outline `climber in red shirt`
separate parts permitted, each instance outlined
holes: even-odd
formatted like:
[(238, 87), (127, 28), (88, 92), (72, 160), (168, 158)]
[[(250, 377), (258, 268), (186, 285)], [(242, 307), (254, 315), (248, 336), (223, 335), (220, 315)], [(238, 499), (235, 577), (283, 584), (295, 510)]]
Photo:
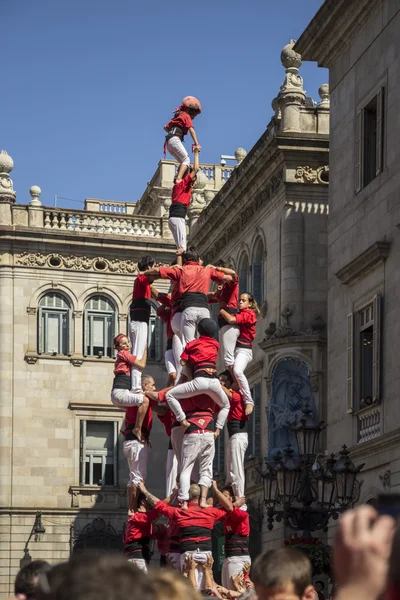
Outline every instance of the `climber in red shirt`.
[(188, 96), (183, 99), (182, 103), (174, 112), (173, 118), (165, 125), (164, 129), (167, 133), (164, 148), (164, 156), (167, 150), (179, 164), (179, 168), (177, 176), (178, 181), (182, 180), (185, 173), (190, 165), (190, 158), (183, 144), (184, 137), (189, 132), (193, 140), (193, 150), (196, 149), (200, 152), (202, 148), (198, 142), (196, 133), (193, 126), (193, 119), (201, 113), (202, 107), (200, 102), (194, 96)]
[(125, 550), (125, 554), (129, 562), (133, 562), (141, 570), (147, 573), (147, 566), (150, 560), (150, 539), (152, 536), (152, 522), (159, 517), (158, 511), (154, 509), (150, 510), (144, 494), (139, 494), (138, 499), (136, 512), (129, 511), (129, 517), (126, 524), (123, 540)]

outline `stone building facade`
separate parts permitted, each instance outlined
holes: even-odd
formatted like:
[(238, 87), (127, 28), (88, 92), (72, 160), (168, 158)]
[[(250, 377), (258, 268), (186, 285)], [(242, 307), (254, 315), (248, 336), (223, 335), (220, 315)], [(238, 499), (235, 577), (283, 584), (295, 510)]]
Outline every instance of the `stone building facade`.
[[(231, 174), (229, 180), (208, 204), (191, 228), (190, 240), (200, 251), (207, 264), (223, 258), (234, 267), (239, 275), (239, 290), (252, 292), (261, 308), (253, 352), (253, 360), (246, 372), (256, 405), (249, 424), (249, 445), (246, 461), (246, 496), (249, 501), (250, 513), (258, 524), (263, 549), (281, 544), (285, 532), (277, 524), (272, 532), (268, 532), (266, 519), (262, 520), (263, 483), (260, 474), (262, 459), (287, 441), (288, 429), (281, 424), (309, 403), (323, 420), (326, 415), (326, 340), (327, 248), (326, 243), (328, 210), (329, 98), (328, 85), (321, 86), (319, 104), (307, 97), (299, 71), (302, 57), (293, 50), (293, 41), (282, 50), (281, 61), (286, 70), (284, 82), (272, 104), (275, 113), (262, 136)], [(215, 467), (223, 470), (223, 441), (219, 441)], [(265, 418), (267, 406), (269, 421)]]
[(400, 95), (398, 34), (400, 25), (400, 3), (387, 0), (326, 0), (304, 32), (295, 47), (306, 60), (318, 61), (318, 65), (329, 68), (331, 99), (329, 222), (328, 231), (328, 341), (328, 451), (341, 442), (350, 446), (353, 460), (365, 464), (362, 473), (361, 502), (374, 501), (380, 491), (397, 491), (400, 481), (400, 420), (398, 355), (400, 328), (398, 316), (400, 247), (400, 176), (398, 168), (400, 153), (398, 105)]

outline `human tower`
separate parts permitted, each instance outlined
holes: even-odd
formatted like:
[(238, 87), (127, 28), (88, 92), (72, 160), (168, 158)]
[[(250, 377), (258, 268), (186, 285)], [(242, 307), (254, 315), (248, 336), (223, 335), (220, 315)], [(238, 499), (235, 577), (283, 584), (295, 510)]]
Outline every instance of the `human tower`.
[[(200, 147), (192, 120), (201, 113), (202, 107), (196, 98), (187, 96), (166, 126), (165, 148), (179, 164), (173, 187), (168, 223), (177, 246), (176, 259), (170, 267), (157, 266), (152, 256), (143, 256), (138, 263), (138, 274), (134, 282), (130, 318), (129, 338), (121, 332), (114, 340), (116, 355), (111, 402), (125, 411), (123, 449), (131, 472), (128, 487), (129, 516), (124, 537), (126, 556), (145, 571), (149, 558), (150, 537), (156, 538), (161, 552), (171, 566), (190, 575), (200, 591), (206, 586), (211, 564), (211, 533), (216, 521), (223, 521), (225, 534), (225, 557), (222, 575), (223, 586), (234, 593), (238, 577), (245, 578), (250, 566), (248, 539), (250, 529), (244, 494), (245, 486), (244, 458), (248, 443), (247, 422), (255, 406), (244, 371), (252, 359), (252, 344), (255, 336), (258, 308), (254, 297), (245, 290), (239, 290), (238, 274), (224, 262), (205, 266), (195, 247), (187, 247), (185, 219), (199, 168)], [(166, 499), (162, 502), (150, 494), (145, 487), (153, 412), (164, 425), (169, 444), (166, 466)], [(152, 300), (159, 304), (157, 315), (166, 323), (167, 339), (165, 362), (168, 378), (165, 389), (156, 392), (153, 377), (142, 373), (146, 365), (148, 326)], [(229, 437), (226, 455), (226, 486), (221, 492), (213, 480), (213, 462), (216, 440), (226, 423)], [(193, 138), (194, 167), (182, 142), (188, 132)], [(159, 279), (170, 279), (170, 293), (161, 293), (154, 283)], [(209, 316), (209, 303), (219, 303), (218, 325)], [(168, 527), (154, 521), (160, 516), (169, 518)], [(217, 373), (217, 358), (224, 366), (223, 372)], [(211, 486), (215, 497), (208, 498)]]

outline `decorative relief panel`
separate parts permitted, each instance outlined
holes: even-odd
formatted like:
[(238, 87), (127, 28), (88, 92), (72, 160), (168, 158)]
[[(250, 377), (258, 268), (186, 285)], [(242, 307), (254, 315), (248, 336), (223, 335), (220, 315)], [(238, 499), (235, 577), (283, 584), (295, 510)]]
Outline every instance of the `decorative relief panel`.
[(88, 271), (103, 272), (125, 274), (134, 274), (137, 270), (137, 263), (133, 261), (114, 259), (110, 260), (102, 257), (91, 257), (70, 255), (66, 256), (54, 253), (46, 254), (25, 252), (15, 256), (15, 264), (31, 267), (47, 267), (55, 269), (63, 269), (79, 271)]
[(298, 166), (295, 175), (296, 180), (300, 183), (317, 184), (322, 184), (329, 185), (329, 166), (322, 166), (316, 169), (309, 166)]

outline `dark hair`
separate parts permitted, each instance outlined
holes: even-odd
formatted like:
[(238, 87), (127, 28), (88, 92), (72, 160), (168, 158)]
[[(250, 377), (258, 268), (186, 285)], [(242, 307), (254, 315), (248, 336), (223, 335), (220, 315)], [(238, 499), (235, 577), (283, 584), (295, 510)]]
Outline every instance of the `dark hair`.
[(34, 560), (19, 571), (16, 577), (14, 585), (14, 591), (15, 595), (22, 594), (30, 598), (35, 598), (38, 585), (38, 579), (41, 573), (46, 573), (50, 571), (51, 567), (45, 560)]
[(231, 485), (225, 485), (222, 491), (228, 491), (228, 492), (233, 499), (235, 496), (233, 492), (233, 489)]
[(217, 266), (225, 268), (230, 268), (230, 265), (225, 261), (221, 259), (218, 259), (215, 264), (215, 266)]
[(198, 262), (200, 258), (199, 254), (196, 248), (194, 247), (190, 247), (182, 254), (183, 263), (190, 262), (188, 261)]
[(225, 370), (219, 374), (219, 377), (224, 377), (229, 380), (232, 385), (233, 382), (233, 377), (230, 371), (229, 370)]
[(252, 568), (252, 573), (251, 578), (254, 584), (264, 588), (271, 588), (280, 587), (289, 583), (293, 583), (294, 588), (296, 595), (301, 599), (307, 587), (312, 584), (312, 571), (311, 564), (307, 556), (297, 549), (285, 547), (263, 552), (256, 560)]
[(140, 492), (137, 499), (137, 505), (138, 507), (142, 504), (146, 505), (147, 504), (146, 497), (144, 493)]
[(153, 257), (149, 255), (148, 255), (141, 257), (137, 264), (137, 266), (138, 270), (142, 272), (145, 271), (150, 268), (154, 265), (155, 261)]
[(218, 328), (216, 322), (209, 318), (202, 318), (198, 323), (198, 332), (200, 336), (206, 336), (216, 340), (218, 339)]
[(260, 312), (260, 310), (253, 294), (249, 293), (251, 292), (243, 291), (245, 292), (240, 292), (239, 298), (240, 300), (240, 296), (244, 294), (248, 296), (249, 301), (252, 305), (251, 307), (258, 315)]

